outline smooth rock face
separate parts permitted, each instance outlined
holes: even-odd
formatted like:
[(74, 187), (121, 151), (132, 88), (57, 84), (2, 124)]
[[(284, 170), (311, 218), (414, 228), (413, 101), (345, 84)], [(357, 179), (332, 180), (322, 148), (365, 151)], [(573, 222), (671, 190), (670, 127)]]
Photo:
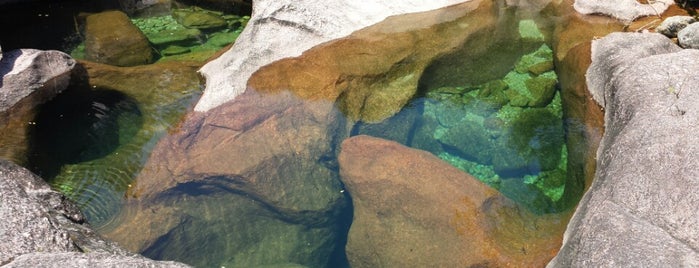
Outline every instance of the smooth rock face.
[[(325, 266), (336, 243), (336, 216), (346, 205), (340, 182), (329, 158), (334, 157), (335, 141), (346, 135), (343, 119), (330, 101), (304, 101), (288, 92), (261, 94), (249, 90), (233, 101), (202, 115), (195, 115), (171, 135), (160, 141), (143, 170), (136, 179), (129, 195), (136, 197), (125, 209), (122, 226), (107, 232), (106, 236), (135, 251), (143, 252), (147, 256), (181, 260), (199, 266), (223, 266), (246, 267), (292, 262), (313, 267)], [(222, 202), (230, 205), (220, 207)]]
[(383, 1), (373, 0), (368, 2), (315, 0), (298, 2), (291, 4), (281, 1), (267, 0), (265, 1), (256, 1), (253, 8), (252, 18), (232, 49), (217, 59), (204, 66), (201, 70), (207, 81), (205, 94), (195, 108), (196, 111), (206, 111), (234, 98), (245, 90), (247, 81), (251, 74), (262, 66), (283, 58), (298, 56), (304, 51), (318, 44), (347, 35), (356, 30), (376, 23), (392, 15), (424, 11), (464, 2), (463, 0), (411, 1)]
[[(156, 262), (128, 252), (110, 242), (103, 240), (84, 223), (84, 219), (77, 207), (60, 194), (50, 189), (47, 183), (27, 170), (6, 160), (0, 160), (0, 215), (3, 219), (0, 223), (0, 233), (3, 237), (0, 241), (0, 265), (8, 264), (8, 267), (84, 267), (85, 265), (100, 266), (123, 263), (135, 267), (188, 267), (180, 264)], [(80, 252), (91, 252), (91, 254), (85, 254)]]
[(678, 41), (679, 45), (684, 48), (693, 49), (699, 49), (699, 24), (694, 23), (687, 26), (681, 30), (677, 33)]
[(97, 62), (118, 66), (131, 66), (147, 64), (153, 62), (153, 54), (148, 40), (144, 34), (130, 21), (126, 14), (120, 11), (108, 11), (88, 16), (86, 20), (85, 31), (85, 53), (86, 59)]
[[(548, 267), (694, 267), (699, 265), (699, 195), (699, 171), (692, 160), (699, 152), (695, 133), (699, 130), (695, 123), (699, 110), (695, 104), (699, 94), (695, 89), (699, 86), (699, 62), (690, 59), (699, 58), (699, 51), (681, 49), (659, 34), (615, 33), (592, 43), (592, 65), (588, 73), (588, 85), (593, 92), (604, 92), (606, 131), (598, 151), (597, 174), (592, 186), (581, 202), (566, 231), (563, 247)], [(607, 85), (604, 89), (592, 88)]]
[(68, 55), (59, 51), (45, 51), (29, 49), (2, 52), (0, 56), (0, 156), (22, 163), (26, 160), (24, 156), (27, 149), (27, 128), (36, 112), (36, 108), (62, 91), (68, 86), (71, 71), (75, 65), (75, 61)]
[(348, 258), (352, 267), (541, 267), (551, 257), (558, 242), (556, 233), (558, 216), (533, 216), (473, 177), (446, 163), (428, 152), (409, 148), (392, 141), (361, 135), (344, 140), (339, 157), (341, 178), (350, 194), (354, 205), (354, 216), (346, 248)]
[(643, 4), (638, 1), (634, 0), (608, 1), (606, 0), (576, 0), (574, 4), (575, 10), (583, 14), (602, 14), (614, 17), (623, 21), (632, 21), (639, 17), (655, 15), (658, 16), (664, 12), (670, 5), (674, 4), (674, 0), (661, 0), (653, 1), (649, 4)]
[(415, 96), (423, 72), (436, 58), (455, 49), (474, 36), (492, 31), (495, 27), (497, 15), (497, 8), (487, 1), (469, 1), (469, 2), (443, 9), (388, 18), (382, 22), (355, 32), (348, 37), (329, 42), (306, 51), (299, 57), (283, 59), (263, 67), (252, 75), (248, 81), (248, 87), (267, 92), (282, 89), (289, 89), (303, 98), (337, 100), (340, 108), (350, 119), (368, 122), (379, 122), (395, 114)]

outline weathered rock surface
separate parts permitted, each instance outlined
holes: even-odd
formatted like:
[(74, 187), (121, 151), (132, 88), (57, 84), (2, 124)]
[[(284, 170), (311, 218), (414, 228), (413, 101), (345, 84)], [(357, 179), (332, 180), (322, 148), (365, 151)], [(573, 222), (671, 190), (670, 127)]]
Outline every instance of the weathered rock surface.
[(632, 21), (640, 17), (653, 15), (658, 16), (664, 12), (668, 7), (675, 2), (672, 0), (661, 0), (653, 1), (647, 4), (642, 4), (641, 2), (634, 0), (608, 1), (603, 0), (576, 0), (574, 4), (575, 10), (583, 14), (602, 14), (614, 17), (623, 21)]
[(153, 62), (153, 53), (148, 40), (144, 34), (130, 21), (126, 14), (120, 11), (108, 11), (87, 16), (85, 30), (85, 53), (86, 59), (97, 62), (118, 66), (131, 66), (147, 64)]
[[(244, 267), (292, 262), (313, 267), (325, 266), (335, 246), (336, 236), (336, 215), (341, 212), (346, 203), (332, 161), (335, 141), (346, 134), (342, 117), (330, 101), (305, 102), (288, 92), (264, 95), (250, 90), (231, 102), (204, 114), (195, 114), (174, 133), (160, 141), (143, 170), (136, 179), (131, 195), (136, 197), (125, 210), (122, 225), (105, 235), (134, 251), (144, 251), (146, 256), (182, 260), (200, 266), (229, 266)], [(229, 205), (221, 207), (221, 201)]]
[(699, 265), (699, 232), (696, 227), (699, 223), (699, 171), (692, 160), (699, 151), (694, 135), (698, 130), (694, 120), (699, 114), (696, 104), (699, 93), (693, 89), (699, 87), (699, 62), (690, 59), (699, 57), (697, 50), (682, 50), (665, 37), (659, 34), (615, 33), (592, 43), (592, 63), (587, 75), (589, 87), (598, 102), (604, 103), (606, 131), (598, 151), (597, 173), (594, 182), (580, 204), (566, 231), (563, 247), (548, 267), (629, 267), (640, 266), (663, 267), (693, 267)]
[(261, 67), (279, 59), (298, 56), (303, 52), (314, 46), (327, 41), (348, 35), (355, 30), (374, 24), (392, 15), (424, 11), (464, 2), (463, 0), (413, 1), (380, 1), (376, 0), (369, 2), (312, 0), (290, 4), (278, 1), (256, 1), (253, 10), (252, 18), (232, 49), (217, 59), (204, 66), (201, 70), (207, 81), (206, 92), (196, 107), (196, 111), (206, 111), (234, 98), (245, 90), (250, 75)]
[(439, 10), (406, 15), (389, 18), (381, 23), (360, 30), (345, 38), (330, 42), (304, 52), (301, 57), (284, 59), (265, 66), (251, 76), (248, 82), (249, 87), (265, 92), (281, 89), (289, 89), (303, 98), (338, 100), (341, 110), (351, 119), (372, 122), (378, 122), (397, 113), (416, 94), (422, 73), (436, 58), (456, 49), (471, 37), (491, 31), (495, 26), (497, 15), (497, 8), (487, 1), (470, 1), (466, 3)]
[(560, 221), (565, 216), (558, 215), (534, 216), (476, 179), (427, 152), (409, 148), (394, 142), (367, 136), (357, 136), (344, 140), (339, 158), (341, 177), (352, 197), (354, 208), (354, 217), (346, 248), (351, 267), (433, 267), (541, 267), (553, 255), (560, 238), (559, 230), (564, 229)]
[(673, 16), (665, 19), (655, 30), (659, 33), (671, 38), (677, 37), (677, 33), (686, 27), (690, 24), (696, 22), (695, 18), (691, 16)]
[(0, 52), (0, 157), (13, 160), (22, 163), (26, 161), (24, 156), (27, 149), (27, 129), (36, 112), (37, 107), (55, 96), (66, 88), (70, 80), (70, 74), (75, 65), (75, 61), (67, 54), (57, 51), (45, 51), (28, 49)]
[(693, 23), (685, 27), (677, 33), (678, 41), (679, 45), (684, 48), (695, 49), (699, 49), (699, 24)]
[[(33, 267), (40, 266), (83, 267), (87, 265), (103, 266), (108, 265), (128, 264), (137, 267), (188, 267), (181, 264), (156, 262), (128, 252), (120, 248), (113, 243), (103, 240), (84, 223), (84, 219), (77, 207), (60, 194), (50, 189), (47, 183), (40, 178), (25, 169), (5, 160), (0, 160), (0, 215), (3, 219), (0, 223), (0, 232), (3, 238), (0, 242), (0, 264), (12, 267)], [(81, 252), (92, 252), (87, 254)]]
[(125, 256), (106, 253), (83, 253), (75, 252), (45, 253), (34, 253), (22, 255), (11, 262), (4, 266), (10, 268), (15, 267), (19, 268), (24, 267), (48, 268), (53, 267), (116, 267), (155, 268), (157, 267), (168, 268), (191, 267), (185, 264), (169, 261), (156, 261), (140, 256)]

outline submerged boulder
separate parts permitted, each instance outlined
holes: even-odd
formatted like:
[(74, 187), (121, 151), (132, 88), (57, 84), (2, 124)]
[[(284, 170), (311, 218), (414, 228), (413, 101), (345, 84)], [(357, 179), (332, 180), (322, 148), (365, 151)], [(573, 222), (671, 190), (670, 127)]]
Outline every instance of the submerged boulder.
[(551, 257), (560, 239), (560, 232), (553, 231), (564, 227), (559, 222), (566, 215), (551, 215), (535, 216), (471, 176), (441, 160), (428, 152), (412, 149), (394, 142), (367, 136), (356, 136), (343, 141), (339, 159), (341, 178), (352, 198), (354, 209), (354, 216), (346, 248), (348, 258), (352, 267), (376, 267), (384, 265), (400, 267), (430, 266), (443, 267), (542, 267)]
[(690, 267), (699, 265), (699, 234), (696, 227), (699, 223), (699, 180), (699, 171), (691, 160), (699, 151), (695, 134), (699, 129), (692, 118), (699, 116), (699, 110), (695, 104), (699, 94), (691, 88), (699, 88), (699, 62), (690, 60), (699, 57), (697, 50), (682, 50), (661, 34), (615, 33), (592, 43), (592, 64), (587, 74), (588, 84), (597, 101), (604, 104), (606, 130), (597, 154), (597, 172), (594, 182), (580, 203), (566, 231), (564, 246), (547, 267), (615, 267), (619, 266)]
[(130, 66), (141, 65), (150, 63), (154, 60), (152, 49), (148, 40), (144, 34), (130, 21), (126, 14), (120, 11), (108, 11), (87, 16), (85, 30), (85, 53), (86, 59), (97, 62), (118, 66)]
[[(105, 235), (134, 251), (144, 252), (146, 256), (184, 261), (197, 266), (225, 266), (246, 267), (291, 262), (312, 267), (325, 266), (337, 244), (338, 215), (344, 212), (346, 202), (337, 174), (333, 169), (334, 141), (347, 134), (341, 116), (331, 102), (323, 101), (310, 102), (299, 99), (291, 93), (262, 94), (250, 90), (231, 102), (201, 115), (195, 114), (176, 131), (159, 142), (129, 192), (130, 200), (120, 218), (125, 223)], [(221, 201), (228, 205), (220, 206)]]

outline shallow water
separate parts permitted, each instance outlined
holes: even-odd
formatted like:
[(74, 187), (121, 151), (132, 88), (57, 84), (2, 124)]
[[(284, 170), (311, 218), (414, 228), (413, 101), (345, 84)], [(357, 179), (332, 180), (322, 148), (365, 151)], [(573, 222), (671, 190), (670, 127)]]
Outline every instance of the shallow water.
[[(313, 266), (340, 267), (348, 265), (343, 249), (352, 217), (351, 196), (342, 188), (336, 158), (341, 140), (349, 136), (363, 134), (390, 139), (415, 148), (426, 150), (476, 177), (537, 215), (568, 211), (580, 196), (564, 196), (565, 185), (573, 180), (568, 176), (568, 157), (561, 100), (550, 50), (546, 51), (551, 35), (549, 18), (522, 10), (503, 8), (495, 31), (477, 31), (457, 48), (430, 61), (419, 77), (415, 96), (396, 114), (380, 122), (360, 122), (348, 114), (344, 104), (330, 105), (296, 97), (289, 101), (283, 96), (262, 97), (298, 103), (304, 112), (285, 116), (293, 118), (256, 133), (246, 128), (251, 144), (261, 147), (273, 143), (264, 131), (290, 132), (289, 137), (312, 135), (299, 130), (310, 128), (307, 122), (333, 116), (340, 117), (320, 131), (334, 131), (320, 135), (319, 144), (298, 143), (298, 157), (288, 160), (284, 154), (272, 155), (261, 165), (228, 177), (205, 172), (219, 167), (212, 161), (209, 167), (177, 170), (178, 174), (166, 164), (150, 163), (161, 159), (149, 156), (162, 137), (191, 129), (173, 129), (199, 92), (153, 94), (150, 100), (106, 88), (72, 88), (44, 107), (31, 130), (30, 167), (80, 206), (92, 225), (109, 237), (151, 258), (180, 261), (202, 267), (222, 266), (241, 267), (255, 264), (280, 265), (304, 264)], [(156, 192), (152, 196), (127, 199), (137, 176), (163, 175), (163, 181), (176, 180), (175, 175), (194, 178)], [(532, 100), (527, 87), (536, 82), (556, 89), (551, 100), (541, 103)], [(540, 73), (520, 64), (528, 56), (541, 58), (552, 63)], [(205, 50), (212, 34), (189, 45), (188, 53)], [(127, 236), (151, 231), (159, 234), (147, 241)], [(246, 152), (250, 155), (230, 155), (238, 162), (245, 162), (257, 152)], [(326, 198), (331, 205), (318, 209), (316, 199)], [(566, 214), (554, 220), (560, 228), (565, 225)], [(184, 154), (173, 160), (186, 164), (190, 159)], [(321, 147), (317, 156), (303, 152)], [(144, 166), (168, 171), (143, 171)], [(232, 114), (242, 118), (248, 115), (244, 111)], [(280, 146), (297, 146), (294, 140)], [(255, 188), (256, 182), (269, 188)], [(175, 144), (173, 150), (188, 146)], [(491, 220), (498, 223), (497, 214)]]

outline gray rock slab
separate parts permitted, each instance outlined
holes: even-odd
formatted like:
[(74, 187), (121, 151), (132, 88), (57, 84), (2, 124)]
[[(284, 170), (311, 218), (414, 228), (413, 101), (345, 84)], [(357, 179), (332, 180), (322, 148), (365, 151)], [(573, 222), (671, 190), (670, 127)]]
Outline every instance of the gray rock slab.
[(699, 23), (690, 24), (682, 29), (677, 33), (678, 41), (679, 45), (685, 48), (695, 49), (699, 49)]
[(581, 14), (601, 14), (606, 15), (625, 21), (632, 21), (639, 17), (655, 15), (658, 16), (664, 12), (675, 1), (671, 0), (663, 0), (649, 1), (650, 4), (643, 4), (636, 0), (621, 0), (617, 1), (601, 0), (576, 0), (574, 4), (574, 9)]
[(167, 262), (160, 263), (126, 251), (112, 242), (104, 240), (91, 229), (76, 206), (59, 193), (51, 189), (47, 183), (29, 171), (11, 162), (0, 159), (0, 220), (0, 264), (9, 267), (187, 267), (186, 265)]
[(23, 49), (4, 52), (0, 55), (0, 123), (5, 112), (24, 99), (32, 95), (49, 95), (45, 98), (51, 98), (67, 87), (70, 76), (70, 72), (73, 68), (76, 62), (68, 55), (59, 51), (46, 51), (31, 49)]
[(64, 253), (34, 253), (21, 256), (3, 267), (9, 268), (20, 267), (50, 268), (57, 267), (62, 267), (66, 268), (71, 267), (79, 268), (104, 267), (112, 267), (116, 268), (120, 267), (145, 268), (168, 268), (191, 267), (182, 263), (172, 262), (156, 261), (137, 256), (123, 256), (104, 253), (88, 253), (66, 252)]
[(695, 105), (699, 97), (699, 50), (681, 50), (672, 43), (660, 42), (656, 34), (618, 33), (593, 42), (592, 72), (588, 72), (588, 86), (608, 85), (604, 89), (606, 130), (598, 151), (596, 176), (592, 185), (581, 201), (566, 231), (562, 248), (556, 257), (549, 263), (549, 267), (699, 267), (699, 173), (695, 160), (699, 153), (699, 127), (696, 123), (699, 116), (699, 106)]
[(376, 23), (392, 15), (431, 10), (468, 1), (462, 0), (446, 0), (424, 1), (416, 0), (400, 1), (396, 0), (386, 1), (375, 0), (367, 1), (312, 0), (306, 1), (285, 1), (261, 0), (255, 2), (251, 19), (231, 49), (215, 60), (205, 65), (200, 71), (206, 77), (206, 88), (204, 94), (196, 106), (195, 111), (204, 112), (233, 99), (244, 91), (250, 75), (261, 67), (279, 59), (297, 56), (314, 46), (330, 40), (348, 35), (354, 31)]

